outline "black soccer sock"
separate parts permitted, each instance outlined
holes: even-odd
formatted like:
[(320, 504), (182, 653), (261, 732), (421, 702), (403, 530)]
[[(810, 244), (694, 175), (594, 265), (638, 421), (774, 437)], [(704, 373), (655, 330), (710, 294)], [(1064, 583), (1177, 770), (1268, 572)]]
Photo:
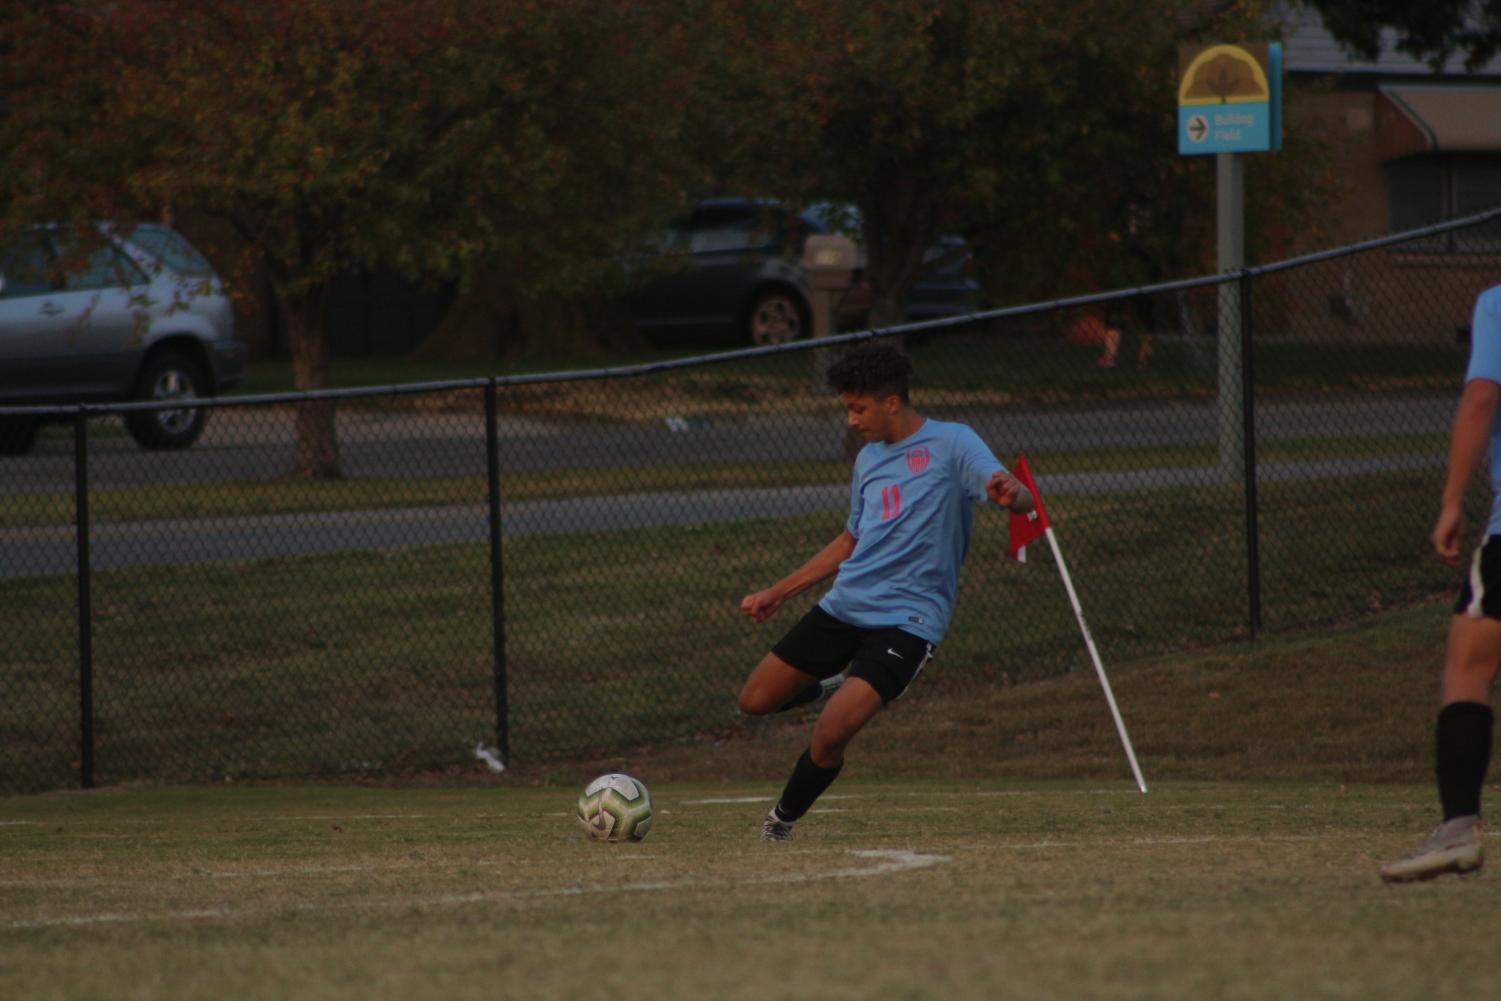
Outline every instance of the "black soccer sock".
[(1445, 705), (1439, 714), (1436, 727), (1436, 761), (1439, 792), (1445, 820), (1480, 813), (1481, 792), (1491, 752), (1493, 723), (1493, 711), (1488, 705), (1472, 702), (1456, 702)]
[(838, 775), (843, 765), (824, 769), (813, 762), (809, 751), (805, 750), (798, 760), (776, 807), (775, 812), (778, 818), (789, 823), (801, 818)]

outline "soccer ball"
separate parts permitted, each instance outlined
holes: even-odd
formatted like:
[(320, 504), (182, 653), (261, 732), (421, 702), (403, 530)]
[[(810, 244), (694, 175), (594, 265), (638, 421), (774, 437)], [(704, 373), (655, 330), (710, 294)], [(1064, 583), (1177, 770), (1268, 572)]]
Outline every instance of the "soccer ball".
[(587, 785), (578, 802), (578, 818), (590, 840), (614, 842), (642, 840), (651, 829), (653, 810), (647, 787), (638, 780), (625, 774), (612, 773), (600, 776)]

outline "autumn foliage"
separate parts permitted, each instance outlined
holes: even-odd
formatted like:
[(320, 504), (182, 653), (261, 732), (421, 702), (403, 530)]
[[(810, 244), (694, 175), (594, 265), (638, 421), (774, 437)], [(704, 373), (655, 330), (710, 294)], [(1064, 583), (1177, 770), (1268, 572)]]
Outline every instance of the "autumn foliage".
[[(938, 235), (959, 232), (971, 242), (987, 291), (997, 300), (1051, 292), (1101, 234), (1135, 232), (1164, 274), (1185, 266), (1184, 216), (1206, 191), (1207, 173), (1177, 156), (1172, 142), (1175, 53), (1179, 41), (1264, 33), (1264, 3), (1213, 6), (1186, 0), (1157, 5), (1149, 18), (1125, 0), (887, 0), (420, 0), (76, 0), (14, 0), (0, 11), (0, 235), (37, 220), (210, 216), (236, 233), (243, 258), (221, 264), (245, 288), (266, 286), (284, 319), (298, 388), (322, 387), (329, 368), (321, 322), (331, 279), (350, 270), (390, 270), (416, 280), (499, 276), (522, 297), (569, 295), (609, 287), (646, 235), (695, 198), (720, 192), (855, 204), (863, 215), (876, 323), (894, 322)], [(310, 403), (301, 409), (294, 469), (304, 476), (339, 474), (332, 411)], [(1097, 280), (1110, 281), (1115, 259), (1091, 260)]]

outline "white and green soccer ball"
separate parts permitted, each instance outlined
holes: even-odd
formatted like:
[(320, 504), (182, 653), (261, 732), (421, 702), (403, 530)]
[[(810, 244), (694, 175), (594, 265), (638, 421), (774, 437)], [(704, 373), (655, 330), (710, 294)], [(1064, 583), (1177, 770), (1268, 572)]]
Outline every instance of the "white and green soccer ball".
[(587, 785), (578, 801), (578, 818), (590, 840), (606, 842), (639, 841), (645, 837), (652, 824), (653, 810), (648, 790), (642, 782), (625, 774), (613, 773), (600, 776)]

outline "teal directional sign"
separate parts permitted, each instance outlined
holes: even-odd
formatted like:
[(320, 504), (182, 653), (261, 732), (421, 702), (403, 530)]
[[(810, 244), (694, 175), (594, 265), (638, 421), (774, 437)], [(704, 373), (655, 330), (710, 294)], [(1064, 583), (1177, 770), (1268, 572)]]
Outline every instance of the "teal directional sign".
[(1281, 148), (1281, 48), (1279, 42), (1250, 45), (1218, 45), (1181, 48), (1178, 111), (1178, 148), (1181, 155), (1266, 151)]

